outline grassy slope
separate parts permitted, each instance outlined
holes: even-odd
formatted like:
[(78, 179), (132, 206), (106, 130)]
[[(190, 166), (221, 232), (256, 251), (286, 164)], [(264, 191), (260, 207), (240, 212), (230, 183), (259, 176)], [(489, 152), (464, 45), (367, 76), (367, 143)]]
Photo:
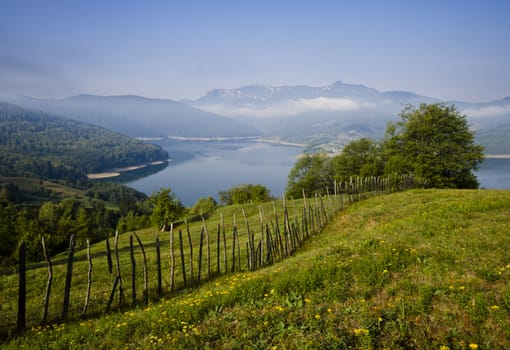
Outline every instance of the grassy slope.
[(483, 191), (419, 190), (372, 198), (355, 204), (337, 216), (323, 233), (308, 241), (305, 248), (288, 260), (257, 272), (233, 274), (219, 278), (196, 290), (188, 290), (175, 297), (149, 306), (112, 314), (103, 317), (41, 329), (37, 328), (3, 345), (8, 348), (81, 348), (281, 348), (430, 348), (435, 349), (510, 348), (510, 191)]
[[(18, 186), (22, 190), (28, 192), (36, 192), (42, 189), (48, 190), (54, 192), (59, 199), (70, 198), (74, 198), (83, 199), (85, 196), (85, 191), (59, 184), (55, 182), (33, 178), (19, 177), (6, 177), (0, 176), (0, 184), (5, 185), (9, 183)], [(35, 205), (48, 200), (47, 196), (40, 198), (34, 195), (34, 198), (29, 202)]]

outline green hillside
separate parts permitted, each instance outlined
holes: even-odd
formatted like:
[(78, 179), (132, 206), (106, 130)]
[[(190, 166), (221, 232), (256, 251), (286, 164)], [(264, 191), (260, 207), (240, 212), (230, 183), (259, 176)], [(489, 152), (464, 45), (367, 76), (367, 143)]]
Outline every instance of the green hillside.
[[(147, 306), (139, 306), (103, 316), (70, 323), (36, 327), (4, 344), (3, 348), (86, 349), (206, 348), (307, 349), (505, 349), (510, 347), (510, 191), (414, 190), (371, 198), (356, 203), (337, 214), (323, 232), (311, 238), (291, 258), (256, 272), (241, 272), (217, 278), (197, 289), (188, 289)], [(156, 230), (140, 232), (141, 237), (155, 237)], [(41, 285), (45, 283), (44, 269), (40, 270)], [(256, 217), (257, 210), (254, 206), (248, 215)], [(235, 208), (226, 208), (225, 215), (231, 214)], [(127, 262), (129, 257), (126, 251), (122, 259)]]
[(496, 127), (478, 130), (476, 133), (476, 138), (479, 143), (485, 147), (485, 154), (510, 154), (510, 141), (508, 137), (510, 133), (510, 124), (503, 124)]
[(155, 161), (163, 161), (168, 159), (168, 154), (159, 146), (144, 143), (140, 141), (99, 127), (86, 124), (62, 117), (38, 111), (24, 109), (10, 104), (0, 103), (0, 152), (2, 159), (0, 166), (0, 176), (18, 176), (57, 179), (69, 179), (74, 180), (84, 178), (87, 173), (98, 172), (109, 168), (124, 167), (148, 163)]

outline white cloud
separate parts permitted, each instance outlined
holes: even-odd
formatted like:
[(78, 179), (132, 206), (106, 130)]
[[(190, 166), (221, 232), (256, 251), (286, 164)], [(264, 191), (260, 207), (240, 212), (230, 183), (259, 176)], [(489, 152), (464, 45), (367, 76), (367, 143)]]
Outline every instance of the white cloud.
[(510, 114), (510, 105), (507, 105), (503, 106), (489, 106), (478, 108), (466, 109), (461, 112), (469, 117), (477, 118), (482, 117), (493, 117), (502, 116), (508, 114)]
[(240, 116), (269, 117), (283, 117), (295, 115), (302, 113), (314, 111), (350, 111), (360, 109), (360, 104), (356, 101), (344, 98), (331, 98), (320, 97), (312, 99), (305, 99), (287, 100), (275, 105), (266, 106), (246, 105), (242, 107), (232, 107), (221, 105), (217, 105), (195, 106), (201, 109), (218, 114), (228, 116)]

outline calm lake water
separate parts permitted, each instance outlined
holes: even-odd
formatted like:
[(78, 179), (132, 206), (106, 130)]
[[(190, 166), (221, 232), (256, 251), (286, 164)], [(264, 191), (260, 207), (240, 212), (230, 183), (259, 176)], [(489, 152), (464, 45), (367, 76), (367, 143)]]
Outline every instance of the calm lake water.
[[(273, 196), (281, 196), (285, 188), (288, 174), (302, 150), (300, 147), (277, 145), (253, 141), (182, 141), (166, 140), (157, 143), (166, 149), (172, 159), (168, 166), (164, 170), (137, 180), (128, 182), (125, 184), (149, 195), (165, 187), (170, 187), (179, 199), (187, 206), (192, 206), (198, 198), (212, 196), (217, 199), (218, 191), (225, 190), (235, 185), (246, 183), (263, 184), (270, 189)], [(510, 159), (487, 159), (476, 173), (482, 188), (495, 189), (510, 189)]]
[(170, 187), (179, 199), (187, 206), (192, 206), (198, 198), (212, 196), (217, 199), (217, 191), (226, 190), (235, 185), (247, 183), (264, 185), (270, 189), (273, 196), (281, 196), (285, 188), (288, 174), (302, 150), (300, 147), (286, 146), (253, 141), (182, 141), (167, 140), (158, 142), (167, 151), (172, 159), (167, 168), (157, 173), (125, 184), (149, 195), (165, 187)]
[(481, 165), (479, 170), (475, 172), (479, 182), (481, 188), (492, 189), (510, 189), (510, 159), (506, 158), (501, 159), (499, 158), (489, 158), (484, 161)]

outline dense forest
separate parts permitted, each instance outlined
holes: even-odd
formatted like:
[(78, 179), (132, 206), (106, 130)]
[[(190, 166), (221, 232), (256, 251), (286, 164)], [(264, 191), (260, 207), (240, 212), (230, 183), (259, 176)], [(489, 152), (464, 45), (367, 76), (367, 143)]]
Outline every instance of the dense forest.
[(98, 241), (118, 228), (124, 230), (150, 225), (150, 206), (146, 195), (128, 187), (112, 183), (88, 181), (86, 173), (97, 172), (110, 168), (124, 167), (168, 159), (168, 154), (159, 146), (144, 143), (140, 141), (108, 130), (44, 112), (24, 109), (10, 104), (0, 103), (0, 265), (9, 265), (15, 257), (15, 250), (21, 240), (27, 242), (29, 250), (34, 258), (41, 258), (40, 242), (42, 237), (46, 237), (49, 251), (53, 254), (65, 249), (71, 235), (76, 234), (79, 244), (84, 244), (85, 240)]
[(99, 127), (86, 124), (62, 117), (45, 113), (40, 111), (27, 110), (10, 104), (0, 103), (0, 152), (2, 159), (0, 166), (0, 176), (25, 176), (52, 179), (66, 179), (77, 180), (85, 177), (87, 173), (98, 172), (109, 168), (124, 167), (168, 159), (168, 154), (159, 146), (144, 143), (140, 141)]

